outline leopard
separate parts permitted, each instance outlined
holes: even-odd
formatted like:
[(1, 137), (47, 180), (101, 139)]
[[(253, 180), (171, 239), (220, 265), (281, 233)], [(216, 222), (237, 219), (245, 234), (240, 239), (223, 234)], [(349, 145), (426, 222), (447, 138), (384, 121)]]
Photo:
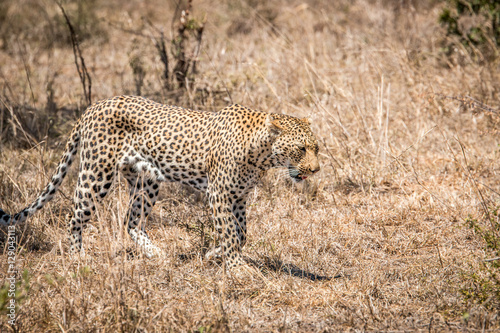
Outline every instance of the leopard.
[(129, 236), (147, 258), (163, 254), (161, 249), (152, 243), (146, 231), (146, 222), (158, 198), (161, 182), (177, 182), (206, 193), (218, 243), (205, 257), (222, 257), (227, 268), (231, 269), (246, 264), (241, 254), (247, 238), (246, 204), (250, 192), (259, 182), (263, 174), (271, 168), (283, 168), (291, 180), (299, 183), (320, 170), (318, 155), (319, 146), (308, 119), (282, 114), (257, 111), (234, 103), (216, 112), (193, 110), (181, 107), (161, 104), (144, 97), (123, 95), (110, 98), (97, 102), (88, 107), (73, 127), (61, 158), (52, 177), (39, 196), (29, 205), (18, 213), (11, 215), (0, 209), (0, 224), (6, 226), (22, 223), (46, 205), (53, 197), (62, 183), (80, 148), (79, 167), (73, 201), (73, 212), (68, 220), (69, 246), (70, 253), (77, 254), (82, 252), (82, 228), (92, 219), (99, 203), (105, 198), (120, 173), (128, 184), (130, 200), (124, 221)]

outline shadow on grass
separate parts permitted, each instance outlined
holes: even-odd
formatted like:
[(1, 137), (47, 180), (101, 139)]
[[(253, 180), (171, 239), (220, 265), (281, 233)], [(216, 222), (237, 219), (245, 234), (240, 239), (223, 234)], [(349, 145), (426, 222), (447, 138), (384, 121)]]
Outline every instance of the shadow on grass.
[[(263, 257), (263, 260), (257, 260), (244, 256), (245, 261), (249, 264), (257, 268), (265, 273), (266, 270), (271, 271), (277, 273), (283, 273), (291, 276), (309, 280), (314, 281), (326, 281), (343, 277), (343, 274), (337, 274), (333, 276), (329, 276), (316, 274), (302, 269), (295, 265), (290, 263), (285, 263), (278, 259), (273, 259), (269, 257)], [(188, 254), (181, 254), (177, 256), (180, 261), (186, 261), (194, 259), (198, 254), (196, 253), (190, 253)], [(221, 259), (219, 257), (217, 262), (222, 263)]]
[(283, 261), (276, 259), (272, 259), (269, 257), (264, 257), (264, 261), (262, 262), (254, 260), (255, 259), (245, 258), (247, 262), (262, 270), (267, 270), (272, 271), (278, 273), (284, 273), (291, 276), (309, 280), (314, 281), (326, 281), (342, 277), (342, 275), (338, 274), (334, 276), (328, 276), (316, 274), (302, 269), (295, 265), (290, 263), (284, 263)]

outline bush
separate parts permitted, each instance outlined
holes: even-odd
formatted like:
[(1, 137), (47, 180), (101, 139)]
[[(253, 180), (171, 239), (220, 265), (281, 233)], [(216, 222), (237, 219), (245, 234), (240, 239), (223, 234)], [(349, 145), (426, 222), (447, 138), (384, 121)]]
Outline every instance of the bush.
[[(19, 40), (30, 42), (37, 42), (44, 48), (48, 49), (57, 46), (71, 46), (71, 41), (66, 24), (65, 20), (55, 3), (48, 5), (43, 5), (38, 1), (30, 0), (20, 1), (7, 0), (0, 2), (0, 47), (4, 50), (11, 49), (15, 43)], [(95, 0), (70, 0), (64, 2), (64, 6), (74, 26), (75, 31), (80, 41), (91, 39), (98, 42), (106, 41), (107, 37), (106, 31), (102, 27), (100, 20), (97, 16), (98, 8), (98, 2)]]
[[(500, 36), (500, 2), (496, 0), (447, 0), (447, 6), (443, 9), (439, 18), (439, 22), (446, 27), (448, 36), (455, 36), (464, 47), (479, 60), (492, 60), (499, 56)], [(449, 44), (446, 47), (447, 54), (451, 54), (453, 49), (453, 45)]]
[(465, 278), (468, 283), (461, 290), (466, 302), (474, 304), (479, 304), (489, 309), (500, 309), (500, 216), (499, 211), (500, 207), (497, 207), (487, 214), (486, 219), (486, 225), (481, 225), (476, 219), (468, 218), (466, 221), (468, 225), (484, 242), (485, 252), (488, 258), (480, 263), (479, 270), (471, 274), (466, 274)]

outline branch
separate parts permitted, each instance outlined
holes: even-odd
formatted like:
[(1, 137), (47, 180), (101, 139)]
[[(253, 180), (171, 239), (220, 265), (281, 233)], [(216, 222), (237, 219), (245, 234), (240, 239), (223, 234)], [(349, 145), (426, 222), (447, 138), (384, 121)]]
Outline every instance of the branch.
[(494, 258), (484, 259), (485, 262), (489, 262), (493, 261), (500, 260), (500, 257), (496, 257)]
[(85, 62), (80, 49), (78, 39), (74, 29), (68, 16), (61, 3), (55, 0), (56, 3), (61, 10), (66, 22), (69, 29), (75, 61), (75, 63), (81, 81), (86, 102), (88, 107), (91, 103), (91, 89), (92, 85), (91, 82), (91, 78), (86, 67)]
[(474, 110), (479, 110), (481, 111), (493, 113), (499, 115), (500, 113), (500, 109), (496, 109), (470, 96), (459, 96), (461, 95), (455, 96), (448, 96), (443, 94), (437, 93), (433, 95), (441, 98), (453, 100), (458, 101), (461, 103), (461, 107), (467, 107)]

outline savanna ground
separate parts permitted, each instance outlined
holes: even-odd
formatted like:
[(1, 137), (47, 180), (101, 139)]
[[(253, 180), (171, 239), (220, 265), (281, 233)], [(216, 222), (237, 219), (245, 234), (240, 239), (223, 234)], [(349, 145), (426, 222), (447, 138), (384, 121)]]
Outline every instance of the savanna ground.
[[(248, 206), (248, 242), (243, 252), (248, 260), (262, 271), (262, 276), (240, 278), (226, 273), (220, 264), (204, 260), (203, 253), (212, 243), (211, 223), (205, 197), (179, 186), (165, 183), (148, 225), (149, 236), (168, 253), (165, 258), (147, 259), (126, 255), (132, 245), (122, 225), (129, 197), (124, 182), (118, 182), (83, 235), (87, 255), (80, 260), (67, 255), (68, 240), (65, 224), (71, 211), (77, 168), (71, 170), (56, 198), (24, 225), (17, 226), (17, 323), (11, 326), (4, 311), (0, 317), (1, 331), (64, 332), (89, 331), (236, 331), (500, 331), (498, 302), (480, 282), (488, 275), (483, 262), (492, 256), (477, 228), (469, 228), (471, 221), (485, 229), (500, 204), (500, 163), (498, 104), (500, 93), (499, 61), (474, 56), (437, 22), (444, 3), (437, 1), (259, 1), (194, 1), (183, 47), (177, 48), (180, 11), (174, 1), (71, 1), (62, 3), (79, 35), (81, 53), (92, 81), (91, 96), (93, 101), (120, 94), (142, 94), (159, 102), (215, 112), (233, 102), (256, 109), (309, 118), (320, 143), (321, 172), (300, 185), (292, 184), (281, 171), (271, 171), (254, 191)], [(58, 6), (52, 1), (21, 0), (0, 2), (0, 207), (13, 214), (34, 200), (51, 176), (71, 128), (86, 104), (66, 24)], [(189, 84), (174, 80), (173, 70), (180, 58), (181, 49), (189, 61), (196, 59), (196, 70), (188, 73)], [(2, 229), (0, 275), (2, 282), (8, 273), (6, 229)], [(168, 82), (160, 53), (162, 30), (170, 65)], [(461, 96), (469, 96), (491, 107), (475, 104)], [(200, 45), (196, 39), (204, 22)]]

